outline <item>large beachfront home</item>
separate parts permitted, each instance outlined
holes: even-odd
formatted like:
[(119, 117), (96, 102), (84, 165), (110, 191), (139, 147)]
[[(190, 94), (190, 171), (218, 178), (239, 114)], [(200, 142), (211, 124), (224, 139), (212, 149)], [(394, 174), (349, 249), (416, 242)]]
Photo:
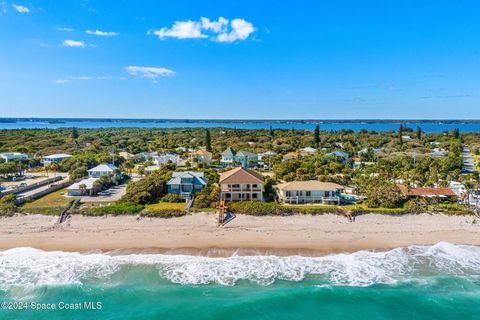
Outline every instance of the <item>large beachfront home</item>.
[(70, 196), (92, 196), (94, 193), (94, 182), (98, 180), (98, 178), (87, 178), (89, 179), (84, 179), (71, 185), (71, 186), (67, 187), (67, 194)]
[(113, 175), (114, 173), (117, 168), (115, 165), (111, 164), (105, 164), (105, 163), (97, 166), (93, 168), (88, 170), (89, 177), (92, 178), (99, 178), (103, 176)]
[(447, 198), (452, 199), (457, 198), (457, 194), (453, 190), (449, 188), (432, 188), (428, 187), (422, 188), (409, 188), (403, 185), (398, 184), (397, 186), (403, 194), (409, 198), (423, 197), (432, 198)]
[(212, 153), (207, 151), (201, 150), (196, 151), (192, 152), (191, 156), (192, 162), (195, 162), (203, 164), (205, 166), (210, 166), (212, 161)]
[(153, 155), (152, 157), (152, 161), (155, 165), (159, 166), (164, 165), (168, 163), (172, 163), (176, 165), (180, 162), (180, 158), (179, 155), (170, 153), (162, 153), (164, 154)]
[(2, 152), (4, 153), (0, 153), (0, 158), (7, 162), (14, 160), (23, 159), (28, 159), (28, 155), (17, 152)]
[(226, 166), (238, 164), (243, 167), (252, 167), (256, 165), (258, 161), (258, 154), (242, 150), (238, 152), (229, 147), (221, 154), (222, 157), (220, 162)]
[(52, 163), (59, 163), (65, 159), (72, 157), (72, 155), (66, 154), (51, 154), (53, 155), (44, 156), (42, 160), (42, 161), (45, 167), (46, 166)]
[(292, 204), (320, 203), (325, 204), (340, 204), (341, 200), (340, 195), (344, 188), (344, 187), (336, 183), (316, 181), (294, 181), (277, 185), (274, 187), (276, 191), (279, 201), (283, 203)]
[(263, 184), (263, 176), (253, 170), (240, 167), (221, 173), (219, 182), (221, 191), (220, 198), (221, 200), (230, 201), (263, 201), (263, 196), (262, 192)]
[(183, 198), (189, 198), (195, 193), (200, 191), (208, 185), (208, 181), (203, 172), (186, 171), (184, 172), (173, 172), (172, 177), (167, 183), (168, 193), (179, 194)]

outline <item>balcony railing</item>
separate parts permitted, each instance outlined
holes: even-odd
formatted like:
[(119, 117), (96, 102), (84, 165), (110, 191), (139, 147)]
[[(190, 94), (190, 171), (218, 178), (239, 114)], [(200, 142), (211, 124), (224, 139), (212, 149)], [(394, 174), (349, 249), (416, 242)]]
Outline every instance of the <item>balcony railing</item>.
[(288, 197), (285, 197), (281, 200), (286, 203), (294, 204), (307, 203), (330, 203), (335, 202), (339, 203), (340, 201), (340, 197), (338, 196), (329, 197), (315, 196), (292, 196)]
[(245, 188), (235, 187), (221, 187), (221, 191), (224, 192), (262, 192), (262, 188), (260, 187), (255, 188), (249, 187), (250, 188), (244, 187)]

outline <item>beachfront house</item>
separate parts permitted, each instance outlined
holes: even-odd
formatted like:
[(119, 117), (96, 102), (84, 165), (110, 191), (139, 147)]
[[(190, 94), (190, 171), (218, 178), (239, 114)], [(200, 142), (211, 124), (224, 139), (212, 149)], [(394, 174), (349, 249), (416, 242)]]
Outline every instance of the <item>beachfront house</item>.
[(197, 151), (193, 151), (191, 154), (191, 162), (201, 163), (202, 164), (207, 167), (211, 165), (212, 159), (212, 153), (204, 150), (199, 150)]
[(41, 159), (45, 167), (46, 166), (52, 163), (59, 163), (65, 159), (72, 157), (72, 155), (66, 154), (53, 154), (51, 155), (45, 156)]
[(307, 204), (311, 203), (332, 204), (340, 204), (341, 200), (341, 193), (344, 189), (344, 187), (336, 183), (316, 181), (295, 181), (276, 185), (274, 188), (280, 202), (286, 204)]
[(349, 158), (349, 154), (345, 152), (337, 150), (327, 154), (326, 156), (329, 157), (334, 157), (342, 162), (343, 165), (347, 164)]
[(116, 166), (112, 164), (108, 164), (104, 163), (97, 166), (93, 168), (88, 170), (89, 179), (90, 178), (99, 178), (103, 176), (106, 176), (113, 175), (115, 171), (117, 168)]
[(242, 150), (238, 152), (229, 147), (221, 154), (222, 157), (220, 161), (222, 165), (227, 166), (232, 166), (238, 164), (243, 167), (252, 167), (256, 165), (258, 161), (258, 154)]
[(25, 159), (28, 159), (29, 156), (28, 155), (17, 152), (2, 152), (4, 153), (0, 153), (0, 158), (4, 160), (4, 162), (8, 163), (9, 161)]
[(302, 156), (314, 155), (317, 151), (315, 148), (309, 147), (304, 147), (306, 148), (302, 148), (299, 150), (299, 154)]
[(263, 201), (262, 186), (263, 188), (263, 176), (255, 171), (242, 167), (240, 167), (221, 173), (219, 182), (221, 194), (220, 195), (220, 200), (229, 201)]
[(435, 188), (430, 187), (418, 188), (409, 188), (403, 185), (397, 184), (397, 186), (404, 195), (409, 198), (416, 198), (421, 197), (432, 198), (455, 199), (457, 198), (457, 194), (453, 190), (449, 188), (443, 188), (439, 187)]
[(94, 182), (98, 180), (98, 178), (87, 178), (89, 179), (84, 179), (78, 182), (77, 182), (66, 188), (67, 190), (67, 195), (70, 196), (90, 196), (94, 195)]
[(176, 165), (181, 161), (179, 160), (181, 160), (179, 155), (170, 153), (161, 153), (163, 154), (153, 155), (152, 157), (152, 161), (155, 165), (159, 166), (164, 165), (168, 163), (172, 163)]
[(184, 172), (173, 172), (172, 177), (167, 183), (168, 193), (178, 194), (183, 198), (187, 199), (191, 198), (193, 194), (200, 191), (208, 185), (208, 181), (203, 172), (186, 171)]

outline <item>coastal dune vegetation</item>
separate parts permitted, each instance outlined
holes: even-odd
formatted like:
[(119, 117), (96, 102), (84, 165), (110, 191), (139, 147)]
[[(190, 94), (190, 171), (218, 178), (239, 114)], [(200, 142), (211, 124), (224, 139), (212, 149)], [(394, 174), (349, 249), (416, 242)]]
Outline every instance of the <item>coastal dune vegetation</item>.
[[(87, 176), (87, 170), (101, 163), (112, 163), (125, 172), (127, 177), (132, 174), (140, 175), (142, 179), (128, 182), (125, 193), (116, 203), (82, 204), (74, 208), (71, 212), (88, 215), (121, 214), (136, 214), (145, 216), (174, 217), (186, 214), (182, 200), (168, 194), (166, 184), (175, 170), (193, 170), (203, 172), (208, 180), (208, 186), (196, 194), (191, 212), (211, 210), (217, 206), (220, 192), (218, 183), (219, 173), (227, 169), (219, 161), (222, 151), (229, 147), (238, 150), (246, 150), (257, 153), (271, 151), (272, 155), (265, 158), (268, 165), (256, 168), (265, 177), (263, 191), (266, 202), (240, 202), (231, 205), (231, 210), (239, 214), (272, 215), (342, 213), (346, 210), (359, 214), (366, 212), (401, 213), (442, 212), (458, 214), (468, 214), (472, 211), (454, 201), (439, 201), (435, 199), (409, 199), (397, 188), (398, 184), (426, 187), (446, 187), (452, 181), (459, 181), (470, 190), (478, 186), (478, 173), (462, 174), (462, 148), (469, 145), (474, 157), (480, 153), (480, 133), (461, 133), (457, 130), (439, 133), (425, 133), (419, 128), (414, 129), (401, 125), (398, 131), (379, 132), (362, 130), (357, 133), (351, 130), (325, 131), (318, 127), (314, 130), (276, 129), (179, 128), (165, 129), (135, 128), (0, 130), (0, 152), (20, 152), (33, 156), (14, 162), (0, 163), (0, 178), (6, 180), (13, 175), (22, 175), (26, 171), (44, 170), (67, 172), (70, 179), (79, 179)], [(332, 182), (349, 187), (358, 197), (355, 204), (330, 205), (319, 206), (283, 205), (275, 202), (274, 185), (284, 182), (310, 180)], [(58, 192), (18, 207), (13, 198), (5, 196), (0, 199), (0, 213), (7, 214), (14, 212), (59, 214), (70, 202)], [(147, 160), (125, 159), (119, 153), (138, 154), (147, 151), (174, 153), (187, 160), (184, 167), (179, 169), (172, 163), (168, 163), (149, 174), (144, 171), (152, 163)], [(190, 160), (191, 150), (211, 150), (213, 160), (209, 166)], [(41, 157), (53, 153), (67, 153), (73, 156), (57, 163), (42, 168)], [(314, 148), (315, 152), (286, 160), (284, 156), (303, 148)], [(329, 154), (334, 151), (340, 151), (349, 155), (348, 161)], [(440, 149), (444, 153), (440, 156), (431, 156)], [(48, 202), (50, 198), (57, 201)]]

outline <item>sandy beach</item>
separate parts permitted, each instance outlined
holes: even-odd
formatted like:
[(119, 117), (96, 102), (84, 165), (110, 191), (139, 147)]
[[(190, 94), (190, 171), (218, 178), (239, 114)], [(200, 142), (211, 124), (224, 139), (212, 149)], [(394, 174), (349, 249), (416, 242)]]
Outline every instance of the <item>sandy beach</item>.
[(215, 214), (197, 213), (186, 217), (166, 219), (158, 218), (143, 218), (139, 220), (131, 216), (115, 216), (95, 217), (73, 216), (63, 225), (55, 226), (56, 217), (37, 215), (18, 216), (0, 219), (0, 249), (7, 249), (17, 247), (31, 247), (47, 250), (76, 251), (82, 252), (119, 250), (119, 252), (160, 252), (198, 254), (214, 256), (230, 255), (234, 252), (241, 254), (309, 254), (313, 255), (337, 252), (352, 252), (364, 249), (386, 249), (417, 244), (433, 244), (443, 241), (459, 244), (469, 244), (480, 245), (480, 225), (472, 223), (473, 217), (437, 215), (407, 215), (398, 217), (375, 214), (368, 214), (357, 217), (356, 222), (351, 223), (344, 217), (329, 214), (316, 216), (299, 215), (284, 217), (265, 217), (239, 216), (225, 227), (216, 227)]

